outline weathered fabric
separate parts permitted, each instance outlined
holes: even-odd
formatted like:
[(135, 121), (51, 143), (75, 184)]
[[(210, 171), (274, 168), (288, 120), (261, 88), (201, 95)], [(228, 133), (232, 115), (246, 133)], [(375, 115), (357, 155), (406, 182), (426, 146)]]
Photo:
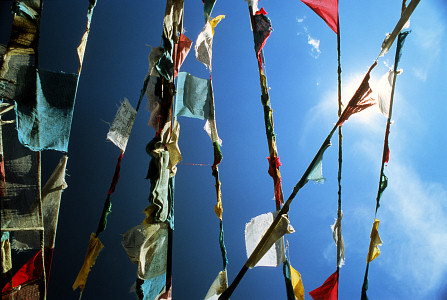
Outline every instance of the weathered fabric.
[(373, 68), (377, 65), (377, 61), (375, 61), (366, 74), (359, 87), (351, 99), (339, 118), (338, 122), (335, 124), (340, 127), (350, 116), (363, 110), (375, 104), (376, 103), (373, 98), (369, 97), (372, 92), (369, 84), (370, 74)]
[(137, 113), (130, 103), (126, 97), (121, 105), (117, 112), (114, 120), (107, 134), (107, 138), (115, 144), (119, 148), (124, 152), (126, 148), (127, 144), (133, 125)]
[(205, 297), (205, 300), (218, 300), (219, 296), (226, 290), (228, 286), (227, 271), (223, 270), (224, 271), (220, 271), (216, 278), (213, 282), (207, 293)]
[(178, 76), (178, 73), (181, 66), (183, 62), (186, 58), (189, 52), (192, 45), (192, 41), (186, 36), (182, 34), (181, 34), (179, 38), (179, 42), (174, 45), (174, 78)]
[(85, 287), (88, 275), (98, 256), (103, 247), (104, 247), (99, 238), (97, 238), (95, 233), (91, 233), (87, 251), (85, 256), (84, 261), (82, 266), (72, 287), (74, 291), (79, 287), (83, 291)]
[(171, 39), (163, 38), (163, 50), (164, 50), (162, 55), (155, 65), (155, 67), (160, 76), (162, 76), (165, 80), (169, 81), (173, 79), (174, 71), (173, 51), (174, 45), (174, 41)]
[(311, 171), (306, 179), (311, 180), (318, 183), (322, 183), (326, 180), (325, 179), (323, 175), (323, 171), (322, 166), (324, 151), (331, 146), (330, 140), (328, 140), (324, 145), (324, 147), (317, 158), (312, 167), (312, 171)]
[[(283, 235), (287, 233), (292, 233), (294, 230), (289, 221), (286, 215), (282, 215), (281, 220), (277, 225), (262, 249), (256, 254), (256, 258), (249, 267), (252, 268), (255, 266), (268, 266), (275, 267), (281, 264), (285, 259), (285, 253)], [(246, 225), (245, 230), (246, 252), (249, 258), (255, 249), (263, 236), (272, 223), (278, 212), (273, 213), (269, 213), (263, 214), (254, 218), (248, 223)]]
[(163, 274), (156, 277), (149, 279), (145, 280), (137, 279), (137, 282), (136, 286), (138, 299), (143, 300), (162, 300), (161, 296), (165, 293), (166, 283), (166, 274)]
[(382, 242), (379, 236), (378, 229), (380, 221), (377, 219), (375, 219), (372, 228), (370, 236), (370, 244), (368, 253), (367, 260), (368, 263), (372, 261), (379, 256), (380, 252), (380, 250), (378, 246), (382, 245)]
[[(20, 54), (9, 56), (4, 56), (7, 50), (6, 46), (0, 44), (0, 66), (4, 66), (0, 73), (0, 77), (3, 78), (0, 85), (0, 99), (10, 100), (34, 97), (36, 88), (34, 80), (35, 76), (32, 72), (32, 68), (28, 66), (34, 65), (35, 55), (25, 54)], [(2, 61), (4, 57), (6, 61)]]
[(339, 276), (339, 272), (338, 268), (336, 272), (335, 272), (319, 287), (310, 292), (309, 293), (313, 300), (337, 300), (338, 298), (338, 284)]
[[(2, 275), (10, 271), (12, 268), (11, 247), (9, 237), (9, 232), (4, 232), (2, 233), (1, 246), (1, 250), (0, 248), (1, 253), (1, 257), (2, 261), (1, 260), (2, 271)], [(3, 237), (6, 233), (8, 237), (4, 239)]]
[[(2, 290), (2, 299), (5, 299), (3, 295), (11, 295), (16, 297), (6, 298), (7, 299), (44, 299), (38, 294), (43, 292), (43, 269), (42, 252), (40, 249), (36, 254), (21, 267), (14, 275), (11, 282), (9, 282), (4, 286)], [(48, 279), (49, 273), (49, 266), (48, 262), (51, 262), (51, 258), (53, 254), (53, 249), (45, 249), (45, 272)], [(35, 295), (37, 298), (27, 295), (28, 292), (21, 293), (22, 288), (29, 286), (37, 283), (38, 286), (34, 288)]]
[(6, 196), (0, 199), (1, 207), (1, 223), (2, 229), (7, 229), (10, 231), (14, 231), (26, 229), (42, 230), (43, 226), (39, 211), (38, 183), (37, 160), (37, 155), (19, 143), (14, 124), (3, 124), (2, 129), (3, 147), (5, 162)]
[[(45, 248), (54, 248), (59, 212), (62, 191), (67, 187), (65, 180), (65, 170), (67, 162), (67, 156), (64, 155), (41, 191), (42, 199), (42, 208), (44, 231), (44, 244)], [(19, 231), (15, 233), (13, 241), (13, 248), (18, 250), (39, 249), (41, 248), (40, 241), (40, 231)]]
[(255, 30), (254, 35), (255, 50), (257, 57), (258, 63), (262, 68), (263, 61), (261, 52), (268, 38), (273, 30), (272, 25), (270, 19), (265, 15), (267, 14), (263, 8), (256, 12), (253, 18)]
[(309, 7), (322, 18), (331, 29), (338, 35), (338, 0), (300, 0), (304, 3)]
[(382, 46), (381, 51), (379, 56), (382, 56), (387, 53), (394, 41), (398, 36), (401, 31), (405, 28), (405, 26), (416, 7), (419, 4), (420, 0), (412, 0), (402, 14), (401, 17), (392, 32), (392, 33), (387, 35), (382, 44)]
[(202, 79), (185, 72), (180, 72), (178, 76), (177, 87), (177, 94), (175, 106), (175, 116), (182, 116), (201, 119), (209, 119), (210, 113), (210, 104), (212, 96), (211, 80)]
[(163, 24), (163, 36), (169, 39), (173, 38), (177, 31), (180, 31), (178, 27), (180, 25), (183, 18), (183, 14), (184, 0), (167, 0), (166, 8), (165, 13)]
[[(16, 4), (13, 8), (14, 15), (10, 38), (8, 44), (8, 48), (5, 61), (7, 61), (11, 55), (22, 54), (35, 54), (37, 50), (39, 38), (40, 17), (42, 5), (42, 0), (29, 0), (27, 1), (16, 2)], [(5, 70), (5, 69), (1, 69), (0, 74)], [(9, 67), (6, 64), (6, 69)]]
[(293, 268), (290, 264), (288, 260), (286, 260), (283, 265), (283, 271), (286, 282), (286, 288), (287, 292), (288, 300), (304, 300), (304, 289), (300, 273)]
[(182, 160), (181, 152), (178, 145), (180, 127), (180, 123), (176, 120), (171, 123), (166, 123), (160, 135), (161, 137), (161, 141), (165, 146), (169, 153), (169, 162), (167, 167), (170, 171), (170, 177), (175, 176), (177, 169), (176, 165)]
[(52, 149), (67, 152), (72, 119), (78, 74), (58, 73), (42, 70), (37, 70), (36, 75), (36, 98), (29, 98), (15, 99), (17, 103), (16, 111), (17, 117), (17, 129), (19, 133), (19, 139), (22, 144), (34, 151), (40, 151), (46, 149)]
[(217, 0), (204, 0), (204, 13), (205, 21), (206, 23), (209, 19), (216, 1)]
[(280, 163), (279, 157), (274, 157), (272, 160), (269, 156), (268, 158), (269, 164), (268, 174), (273, 178), (274, 182), (274, 193), (277, 206), (282, 202), (283, 202), (282, 195), (281, 182), (281, 178), (279, 170), (280, 165), (281, 167), (281, 161)]
[(378, 105), (381, 112), (385, 117), (388, 117), (389, 113), (390, 100), (391, 96), (391, 92), (393, 83), (394, 73), (392, 70), (390, 70), (382, 76), (378, 83), (376, 87), (377, 91), (377, 95)]
[[(345, 250), (344, 241), (342, 235), (342, 231), (341, 222), (343, 217), (343, 213), (342, 212), (340, 218), (337, 218), (334, 223), (331, 227), (332, 232), (334, 241), (337, 247), (337, 266), (340, 267), (344, 265), (345, 257)], [(339, 238), (340, 235), (340, 240)]]
[(91, 21), (93, 13), (93, 11), (96, 5), (96, 0), (92, 1), (90, 1), (89, 4), (87, 15), (87, 22), (86, 29), (83, 36), (82, 37), (81, 42), (77, 49), (77, 52), (79, 60), (79, 64), (78, 73), (80, 73), (81, 72), (84, 56), (87, 43), (88, 37), (90, 30)]
[(215, 143), (217, 142), (220, 146), (222, 145), (222, 141), (219, 137), (218, 135), (216, 122), (215, 111), (214, 96), (212, 82), (210, 79), (210, 89), (211, 87), (210, 96), (210, 103), (209, 116), (205, 124), (204, 129), (207, 133), (211, 139), (212, 142)]
[(145, 93), (148, 100), (147, 110), (151, 112), (148, 124), (152, 127), (157, 131), (159, 130), (159, 123), (161, 119), (161, 78), (157, 76), (149, 75), (149, 72), (147, 76), (150, 76)]
[(202, 31), (198, 36), (195, 46), (195, 51), (196, 59), (204, 64), (210, 71), (212, 70), (211, 66), (212, 56), (212, 45), (213, 41), (214, 29), (217, 25), (225, 17), (224, 15), (220, 15), (215, 18), (207, 21)]
[(154, 224), (141, 224), (134, 227), (124, 234), (122, 244), (130, 260), (134, 263), (138, 265), (138, 270), (137, 274), (140, 279), (144, 280), (151, 279), (166, 273), (167, 263), (168, 231), (168, 227), (166, 223), (158, 223)]

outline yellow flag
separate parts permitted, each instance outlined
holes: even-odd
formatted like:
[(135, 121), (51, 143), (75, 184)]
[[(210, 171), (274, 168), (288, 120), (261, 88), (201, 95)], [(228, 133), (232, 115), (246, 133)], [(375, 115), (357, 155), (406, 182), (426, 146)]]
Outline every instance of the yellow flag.
[(380, 252), (380, 250), (377, 246), (382, 245), (382, 242), (379, 236), (378, 229), (380, 220), (376, 219), (375, 220), (372, 229), (370, 237), (371, 238), (367, 260), (368, 263), (372, 261), (379, 256)]
[(294, 291), (295, 297), (298, 300), (304, 300), (304, 289), (300, 273), (291, 266), (290, 265), (291, 280)]
[(225, 18), (225, 15), (220, 15), (210, 20), (211, 30), (212, 28), (212, 33), (214, 36), (214, 29), (221, 20)]
[(84, 289), (87, 279), (89, 273), (91, 268), (94, 264), (100, 252), (104, 246), (98, 238), (97, 238), (95, 233), (92, 233), (90, 237), (88, 248), (85, 257), (84, 262), (72, 287), (74, 291), (78, 286), (82, 290)]

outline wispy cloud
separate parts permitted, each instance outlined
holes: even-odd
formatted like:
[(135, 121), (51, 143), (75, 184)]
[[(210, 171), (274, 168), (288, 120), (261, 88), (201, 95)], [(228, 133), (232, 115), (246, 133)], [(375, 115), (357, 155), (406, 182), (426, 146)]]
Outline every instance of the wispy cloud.
[(413, 33), (416, 47), (420, 48), (420, 52), (428, 53), (431, 55), (425, 55), (415, 63), (412, 71), (415, 76), (424, 82), (426, 81), (431, 68), (438, 60), (443, 50), (441, 45), (444, 37), (445, 27), (445, 21), (443, 16), (440, 11), (436, 11), (435, 6), (426, 6), (428, 7), (423, 7), (425, 15), (429, 15), (430, 17), (425, 19), (426, 21), (423, 26), (419, 26), (413, 29)]
[[(444, 185), (433, 178), (423, 177), (417, 170), (416, 166), (410, 158), (410, 141), (405, 138), (406, 134), (399, 126), (398, 122), (392, 127), (391, 161), (385, 169), (388, 179), (388, 187), (383, 195), (378, 215), (381, 221), (379, 232), (384, 243), (381, 247), (382, 253), (374, 264), (374, 268), (392, 278), (415, 299), (429, 298), (436, 294), (443, 285), (443, 281), (447, 270), (447, 258), (445, 254), (447, 247), (447, 190)], [(382, 145), (385, 128), (385, 118), (375, 109), (370, 108), (351, 117), (347, 123), (351, 129), (351, 138), (357, 139), (350, 151), (364, 154), (363, 164), (378, 166), (380, 162)], [(334, 121), (336, 90), (327, 93), (319, 103), (309, 111), (307, 116), (308, 126), (304, 132), (303, 139), (317, 124)], [(359, 73), (351, 76), (347, 75), (343, 85), (344, 99), (349, 100), (359, 84), (364, 74)], [(373, 220), (369, 223), (365, 223), (365, 217), (372, 217), (373, 212), (364, 213), (366, 208), (361, 205), (351, 221), (360, 225), (362, 231), (369, 230)], [(349, 253), (362, 253), (366, 251), (360, 245), (349, 243)], [(421, 118), (417, 116), (417, 112), (410, 110), (407, 114), (416, 114), (412, 120), (416, 123), (422, 123)], [(327, 256), (327, 252), (334, 247), (330, 244), (323, 255)], [(379, 170), (371, 170), (373, 178)], [(378, 182), (371, 182), (372, 185), (378, 185)], [(399, 100), (404, 103), (404, 98)]]
[(318, 58), (321, 52), (319, 48), (320, 44), (320, 40), (319, 40), (312, 38), (308, 33), (308, 44), (311, 45), (311, 54), (314, 58)]
[[(310, 55), (314, 58), (317, 59), (321, 53), (320, 46), (320, 40), (318, 39), (313, 38), (309, 33), (308, 26), (304, 25), (304, 22), (306, 18), (306, 16), (301, 17), (303, 18), (298, 18), (296, 19), (298, 23), (303, 23), (303, 28), (304, 33), (307, 37), (308, 41), (307, 42), (311, 47)], [(297, 36), (300, 36), (303, 32), (297, 32)]]

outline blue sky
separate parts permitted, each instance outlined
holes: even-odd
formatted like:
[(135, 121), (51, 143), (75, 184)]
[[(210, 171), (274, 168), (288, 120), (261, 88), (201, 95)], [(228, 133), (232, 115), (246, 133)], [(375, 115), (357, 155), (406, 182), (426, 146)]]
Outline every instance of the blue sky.
[[(406, 40), (400, 65), (404, 72), (397, 79), (390, 141), (391, 158), (385, 172), (389, 180), (377, 216), (380, 220), (381, 254), (370, 266), (368, 296), (372, 299), (439, 299), (447, 297), (444, 279), (447, 275), (445, 251), (447, 247), (447, 196), (444, 151), (447, 141), (444, 132), (447, 90), (444, 71), (447, 67), (446, 50), (446, 21), (447, 5), (441, 0), (423, 0), (411, 17), (411, 33)], [(127, 3), (99, 0), (95, 9), (77, 96), (68, 157), (67, 178), (68, 188), (63, 195), (48, 299), (77, 299), (79, 293), (71, 291), (71, 286), (82, 264), (90, 233), (95, 231), (120, 150), (105, 138), (120, 101), (126, 96), (135, 106), (148, 68), (149, 45), (160, 45), (165, 2), (156, 1), (136, 1)], [(213, 79), (217, 126), (222, 145), (223, 160), (219, 168), (222, 187), (225, 239), (229, 258), (228, 277), (231, 282), (246, 260), (244, 240), (244, 226), (253, 217), (274, 210), (273, 182), (268, 173), (268, 152), (260, 95), (259, 80), (246, 1), (220, 1), (216, 3), (212, 16), (227, 15), (216, 28), (213, 45)], [(285, 197), (289, 195), (337, 119), (337, 66), (336, 35), (318, 16), (300, 1), (283, 1), (263, 0), (258, 4), (267, 11), (274, 29), (264, 48), (266, 66)], [(203, 129), (204, 121), (180, 117), (180, 147), (183, 158), (176, 177), (173, 277), (173, 297), (177, 299), (201, 299), (222, 267), (218, 239), (219, 225), (213, 211), (215, 202), (214, 179), (209, 166), (192, 166), (187, 163), (212, 164), (213, 156), (212, 143)], [(386, 119), (373, 107), (350, 118), (343, 126), (343, 233), (346, 249), (346, 262), (340, 271), (339, 299), (358, 299), (360, 295), (374, 214)], [(113, 205), (107, 229), (100, 237), (105, 246), (90, 274), (83, 299), (132, 299), (129, 289), (136, 277), (136, 266), (131, 263), (121, 246), (121, 235), (144, 219), (142, 211), (148, 204), (149, 182), (144, 180), (149, 162), (145, 147), (155, 134), (147, 124), (150, 113), (140, 108), (122, 163), (121, 177), (112, 201)], [(336, 270), (336, 249), (330, 228), (336, 216), (337, 204), (337, 137), (323, 159), (324, 184), (308, 183), (300, 192), (291, 206), (289, 217), (296, 232), (287, 236), (289, 258), (293, 267), (301, 273), (306, 294), (323, 283)], [(377, 55), (386, 33), (391, 32), (400, 15), (400, 1), (341, 1), (339, 7), (341, 35), (342, 99), (348, 101)], [(44, 3), (40, 44), (39, 64), (43, 68), (55, 71), (77, 72), (76, 49), (85, 28), (88, 1), (48, 1)], [(259, 267), (249, 270), (231, 299), (286, 299), (282, 268)], [(185, 1), (184, 27), (188, 38), (195, 41), (204, 24), (201, 1)], [(208, 78), (208, 72), (191, 51), (181, 69), (201, 78)], [(394, 45), (389, 53), (380, 59), (371, 76), (372, 87), (394, 62)], [(9, 1), (1, 1), (1, 43), (7, 43), (10, 28)], [(48, 176), (59, 157), (60, 153), (44, 152), (44, 177)]]

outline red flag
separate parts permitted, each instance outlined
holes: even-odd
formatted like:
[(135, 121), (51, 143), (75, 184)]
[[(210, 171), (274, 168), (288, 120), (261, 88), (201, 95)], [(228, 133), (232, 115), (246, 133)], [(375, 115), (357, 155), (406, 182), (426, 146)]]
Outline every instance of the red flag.
[(338, 298), (338, 285), (339, 271), (337, 268), (337, 271), (332, 274), (323, 284), (323, 285), (314, 290), (310, 292), (309, 293), (313, 300), (337, 300)]
[(375, 104), (375, 100), (369, 96), (372, 92), (372, 91), (369, 85), (370, 73), (377, 64), (377, 60), (370, 68), (364, 78), (361, 84), (349, 102), (347, 106), (344, 110), (337, 123), (336, 122), (336, 126), (341, 126), (350, 116), (363, 110)]
[(182, 34), (181, 34), (179, 38), (179, 43), (174, 45), (174, 78), (177, 77), (180, 68), (184, 60), (188, 54), (192, 45), (192, 41), (186, 36)]
[[(34, 257), (33, 257), (20, 268), (15, 274), (12, 278), (12, 287), (10, 282), (5, 285), (2, 290), (2, 294), (8, 292), (14, 288), (19, 286), (24, 285), (32, 281), (37, 280), (43, 277), (42, 255), (42, 251), (40, 249)], [(45, 269), (47, 278), (48, 280), (50, 270), (52, 257), (54, 248), (45, 248)]]
[(338, 35), (338, 0), (300, 0), (308, 6), (323, 19), (332, 30)]

